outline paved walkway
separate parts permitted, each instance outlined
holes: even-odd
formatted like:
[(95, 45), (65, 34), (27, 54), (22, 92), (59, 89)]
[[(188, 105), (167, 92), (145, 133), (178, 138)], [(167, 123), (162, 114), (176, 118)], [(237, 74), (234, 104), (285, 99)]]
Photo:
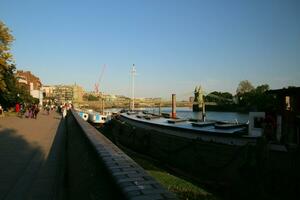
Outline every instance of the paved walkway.
[(53, 195), (57, 196), (56, 183), (59, 176), (59, 169), (62, 165), (60, 157), (62, 147), (62, 138), (64, 127), (64, 123), (61, 123), (61, 117), (57, 113), (53, 112), (49, 115), (44, 115), (42, 110), (38, 115), (38, 119), (32, 119), (13, 117), (8, 117), (0, 118), (0, 200), (21, 199), (53, 199)]

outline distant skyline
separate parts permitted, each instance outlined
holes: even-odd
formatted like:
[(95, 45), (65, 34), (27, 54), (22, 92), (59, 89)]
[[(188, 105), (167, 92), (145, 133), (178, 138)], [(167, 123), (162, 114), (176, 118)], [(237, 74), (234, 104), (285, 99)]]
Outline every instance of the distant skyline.
[(130, 96), (130, 69), (134, 63), (137, 71), (135, 97), (155, 97), (170, 98), (172, 93), (176, 93), (179, 99), (187, 99), (196, 86), (200, 85), (208, 92), (217, 91), (230, 92), (234, 94), (239, 82), (243, 80), (248, 80), (255, 86), (268, 83), (272, 89), (290, 86), (300, 86), (300, 0), (294, 0), (143, 0), (112, 0), (108, 1), (94, 0), (77, 1), (71, 0), (53, 0), (49, 1), (33, 0), (0, 0), (0, 19), (8, 26), (15, 38), (12, 51), (18, 70), (29, 70), (40, 78), (45, 85), (58, 84), (79, 84), (89, 91), (93, 90), (102, 68), (105, 63), (106, 67), (100, 86), (100, 90), (106, 93)]

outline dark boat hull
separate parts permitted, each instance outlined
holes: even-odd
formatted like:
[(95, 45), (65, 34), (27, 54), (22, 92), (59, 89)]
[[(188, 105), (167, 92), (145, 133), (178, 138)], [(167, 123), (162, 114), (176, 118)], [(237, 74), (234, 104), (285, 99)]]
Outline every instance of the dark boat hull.
[[(268, 188), (270, 183), (281, 185), (286, 177), (294, 178), (290, 175), (299, 167), (299, 159), (295, 166), (295, 161), (290, 160), (296, 158), (291, 153), (287, 152), (283, 146), (269, 145), (259, 138), (245, 138), (235, 135), (227, 136), (202, 132), (202, 133), (171, 128), (158, 125), (147, 124), (127, 118), (121, 116), (120, 120), (112, 120), (112, 130), (114, 138), (117, 142), (136, 151), (150, 156), (162, 162), (187, 173), (192, 176), (204, 182), (214, 182), (215, 184), (230, 185), (231, 189), (241, 191), (246, 192), (247, 187), (255, 187), (258, 185)], [(218, 142), (215, 138), (226, 140), (226, 142)], [(274, 179), (274, 173), (281, 175)]]

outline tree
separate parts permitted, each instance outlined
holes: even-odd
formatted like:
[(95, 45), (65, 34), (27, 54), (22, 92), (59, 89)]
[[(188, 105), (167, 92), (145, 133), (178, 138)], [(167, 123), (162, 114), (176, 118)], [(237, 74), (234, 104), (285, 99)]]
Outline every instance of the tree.
[(12, 55), (10, 52), (10, 47), (14, 39), (10, 31), (3, 22), (0, 21), (0, 104), (5, 108), (13, 106), (17, 103), (33, 103), (38, 101), (32, 97), (27, 89), (22, 86), (18, 84), (17, 80), (14, 74), (16, 68), (13, 59)]
[(259, 111), (273, 111), (276, 106), (274, 100), (274, 99), (271, 95), (266, 93), (269, 89), (269, 85), (267, 84), (262, 84), (264, 85), (257, 86), (254, 92), (255, 94), (254, 98), (252, 99), (252, 103), (258, 112)]
[(12, 106), (16, 101), (17, 99), (18, 90), (16, 82), (16, 77), (15, 79), (14, 74), (15, 66), (13, 62), (12, 55), (10, 52), (10, 46), (14, 39), (10, 31), (3, 22), (0, 21), (0, 103), (4, 107)]
[(239, 103), (240, 108), (245, 111), (270, 111), (274, 110), (274, 106), (276, 107), (275, 103), (274, 102), (274, 98), (270, 95), (265, 92), (270, 89), (268, 84), (258, 85), (255, 89), (253, 89), (247, 92), (242, 93), (238, 93)]
[(210, 102), (216, 102), (218, 104), (228, 104), (232, 103), (232, 101), (233, 97), (231, 93), (227, 92), (221, 92), (215, 91), (210, 93), (206, 96), (205, 97), (205, 101)]
[(7, 83), (5, 78), (7, 74), (7, 73), (11, 73), (15, 69), (13, 64), (12, 61), (12, 56), (10, 52), (10, 46), (14, 39), (10, 32), (10, 31), (2, 21), (0, 21), (0, 91), (1, 93), (7, 91)]
[(268, 89), (269, 91), (269, 85), (267, 84), (262, 84), (264, 85), (257, 86), (255, 90), (256, 93), (258, 93), (262, 94), (266, 92)]
[(83, 97), (84, 100), (89, 101), (99, 101), (100, 100), (99, 96), (96, 96), (92, 94), (85, 94)]
[(244, 80), (240, 82), (236, 91), (237, 95), (240, 96), (242, 94), (250, 92), (254, 90), (254, 88), (250, 81), (246, 80)]

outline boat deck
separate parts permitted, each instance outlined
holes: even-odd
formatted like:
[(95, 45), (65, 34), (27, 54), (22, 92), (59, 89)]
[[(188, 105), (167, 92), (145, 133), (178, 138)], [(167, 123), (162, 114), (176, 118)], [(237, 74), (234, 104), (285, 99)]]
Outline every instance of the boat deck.
[[(230, 145), (236, 145), (240, 146), (248, 144), (256, 144), (258, 136), (247, 135), (247, 129), (240, 124), (236, 127), (232, 127), (231, 125), (227, 126), (223, 124), (224, 128), (220, 127), (223, 125), (215, 126), (217, 123), (208, 121), (206, 122), (193, 122), (185, 120), (172, 120), (176, 123), (168, 123), (169, 118), (158, 117), (149, 118), (144, 115), (138, 114), (133, 114), (121, 113), (121, 120), (127, 122), (135, 126), (152, 130), (167, 134), (185, 138), (225, 144)], [(288, 151), (284, 145), (270, 143), (268, 146), (270, 150), (285, 152)]]
[(187, 120), (177, 119), (169, 119), (161, 117), (154, 117), (152, 118), (147, 115), (139, 115), (141, 114), (136, 115), (124, 113), (120, 114), (122, 116), (129, 119), (149, 124), (156, 125), (164, 126), (169, 128), (171, 127), (175, 128), (188, 130), (193, 131), (207, 132), (211, 133), (228, 134), (233, 134), (240, 133), (244, 131), (245, 133), (245, 127), (233, 127), (225, 129), (215, 128), (214, 123), (212, 122), (203, 122), (201, 127), (201, 122), (195, 123), (196, 122), (191, 122)]

